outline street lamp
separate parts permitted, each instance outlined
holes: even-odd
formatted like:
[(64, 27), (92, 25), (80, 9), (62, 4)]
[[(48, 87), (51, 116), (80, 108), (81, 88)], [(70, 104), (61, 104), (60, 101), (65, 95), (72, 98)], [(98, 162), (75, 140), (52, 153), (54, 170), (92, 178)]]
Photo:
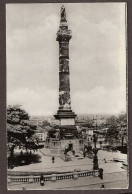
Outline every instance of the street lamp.
[(97, 129), (97, 114), (96, 116), (96, 131)]
[(93, 151), (93, 155), (94, 153), (93, 158), (93, 170), (98, 170), (99, 169), (98, 164), (98, 156), (97, 158), (98, 149), (96, 147), (97, 137), (94, 133), (93, 138), (94, 146)]

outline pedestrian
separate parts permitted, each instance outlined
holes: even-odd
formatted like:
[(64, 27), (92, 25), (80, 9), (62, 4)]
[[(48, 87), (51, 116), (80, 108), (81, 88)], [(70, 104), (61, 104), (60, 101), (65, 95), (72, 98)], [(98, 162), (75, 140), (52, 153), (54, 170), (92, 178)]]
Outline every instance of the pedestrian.
[(83, 156), (85, 159), (86, 154), (84, 149)]
[(105, 189), (104, 183), (103, 185), (102, 183), (101, 189)]
[(41, 173), (40, 181), (40, 185), (43, 186), (44, 186), (44, 178), (42, 174)]
[(72, 152), (75, 157), (75, 151), (73, 150)]
[(99, 170), (99, 175), (98, 175), (103, 181), (103, 169), (101, 167)]
[(52, 158), (52, 163), (54, 163), (55, 159), (54, 155)]
[(108, 163), (106, 161), (106, 157), (104, 160), (105, 163)]

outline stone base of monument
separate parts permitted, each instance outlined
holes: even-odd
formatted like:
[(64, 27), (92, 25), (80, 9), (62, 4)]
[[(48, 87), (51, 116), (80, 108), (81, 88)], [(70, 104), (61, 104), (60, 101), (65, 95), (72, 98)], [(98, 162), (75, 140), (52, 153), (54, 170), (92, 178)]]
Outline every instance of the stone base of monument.
[(69, 150), (67, 151), (71, 151), (75, 154), (77, 152), (83, 151), (83, 144), (81, 139), (71, 139), (69, 140), (61, 140), (61, 146), (62, 150), (67, 149)]
[(83, 147), (84, 147), (82, 139), (78, 139), (62, 140), (56, 140), (51, 138), (51, 139), (48, 140), (45, 145), (45, 149), (48, 151), (47, 154), (48, 155), (60, 156), (65, 159), (65, 154), (72, 153), (73, 156), (77, 155), (75, 154), (83, 151)]

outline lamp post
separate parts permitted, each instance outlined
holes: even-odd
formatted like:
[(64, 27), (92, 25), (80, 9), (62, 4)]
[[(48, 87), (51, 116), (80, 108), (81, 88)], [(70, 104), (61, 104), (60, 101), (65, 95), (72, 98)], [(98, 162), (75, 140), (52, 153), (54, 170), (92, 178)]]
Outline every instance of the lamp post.
[(97, 137), (94, 133), (93, 138), (94, 146), (93, 151), (93, 155), (94, 153), (93, 158), (93, 170), (98, 170), (99, 169), (98, 164), (98, 156), (97, 158), (98, 149), (96, 147)]
[(97, 129), (97, 114), (96, 116), (96, 131)]

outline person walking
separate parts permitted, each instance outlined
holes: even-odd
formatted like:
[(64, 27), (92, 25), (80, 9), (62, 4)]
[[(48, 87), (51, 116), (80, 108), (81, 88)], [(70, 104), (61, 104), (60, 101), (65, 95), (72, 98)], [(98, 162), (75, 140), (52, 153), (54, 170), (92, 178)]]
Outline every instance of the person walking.
[(54, 155), (52, 158), (52, 163), (54, 163), (55, 159)]
[(104, 183), (103, 185), (102, 183), (101, 189), (105, 189)]
[(42, 174), (41, 173), (40, 181), (40, 185), (43, 186), (44, 186), (44, 178)]
[(103, 169), (101, 167), (99, 170), (99, 175), (98, 175), (103, 181)]
[(104, 158), (104, 162), (107, 163), (106, 158)]

